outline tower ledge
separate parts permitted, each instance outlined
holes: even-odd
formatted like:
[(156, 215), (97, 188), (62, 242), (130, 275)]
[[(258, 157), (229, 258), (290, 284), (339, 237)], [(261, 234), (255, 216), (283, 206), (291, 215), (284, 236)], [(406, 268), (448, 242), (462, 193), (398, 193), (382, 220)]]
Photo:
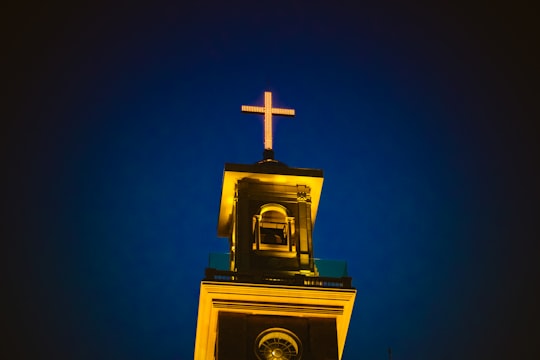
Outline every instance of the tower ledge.
[(203, 281), (201, 285), (194, 360), (201, 360), (213, 359), (217, 334), (218, 315), (220, 311), (247, 313), (254, 315), (275, 315), (289, 317), (328, 318), (335, 319), (337, 332), (338, 358), (342, 358), (346, 338), (356, 295), (356, 289), (306, 288), (302, 286), (286, 286), (264, 285)]

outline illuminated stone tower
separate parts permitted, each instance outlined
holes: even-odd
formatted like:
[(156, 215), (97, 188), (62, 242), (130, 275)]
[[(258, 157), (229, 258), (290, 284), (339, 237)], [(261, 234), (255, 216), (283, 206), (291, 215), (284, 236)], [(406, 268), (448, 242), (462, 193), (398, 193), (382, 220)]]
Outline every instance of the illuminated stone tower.
[(274, 159), (272, 143), (272, 114), (294, 116), (294, 110), (273, 108), (271, 102), (271, 92), (265, 92), (265, 106), (242, 106), (242, 111), (265, 114), (265, 148), (262, 160), (253, 165), (225, 164), (217, 236), (229, 238), (230, 254), (211, 254), (206, 276), (201, 285), (195, 347), (195, 360), (341, 360), (356, 293), (347, 274), (345, 262), (319, 260), (313, 257), (312, 232), (316, 217), (323, 183), (322, 170), (289, 167)]

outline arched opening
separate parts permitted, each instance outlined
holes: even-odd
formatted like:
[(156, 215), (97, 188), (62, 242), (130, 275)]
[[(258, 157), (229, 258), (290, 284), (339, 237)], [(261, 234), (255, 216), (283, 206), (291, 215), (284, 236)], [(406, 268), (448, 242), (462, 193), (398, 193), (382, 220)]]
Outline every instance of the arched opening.
[(288, 216), (287, 209), (282, 205), (271, 203), (262, 206), (258, 214), (254, 215), (253, 220), (253, 250), (267, 250), (292, 251), (294, 246), (293, 240), (294, 232), (294, 219)]

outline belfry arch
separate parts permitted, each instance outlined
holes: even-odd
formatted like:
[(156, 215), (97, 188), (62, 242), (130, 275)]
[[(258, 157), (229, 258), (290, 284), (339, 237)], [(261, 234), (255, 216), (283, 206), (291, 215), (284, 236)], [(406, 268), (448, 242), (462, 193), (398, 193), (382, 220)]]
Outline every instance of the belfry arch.
[(295, 226), (294, 217), (290, 213), (287, 208), (282, 205), (275, 203), (268, 203), (261, 206), (259, 212), (253, 216), (253, 250), (270, 251), (277, 251), (293, 253), (296, 252), (295, 239)]

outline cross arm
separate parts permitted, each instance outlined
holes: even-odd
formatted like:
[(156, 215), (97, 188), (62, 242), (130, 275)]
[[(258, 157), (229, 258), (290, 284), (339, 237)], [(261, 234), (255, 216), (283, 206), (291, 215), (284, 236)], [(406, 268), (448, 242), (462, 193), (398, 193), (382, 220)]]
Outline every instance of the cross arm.
[(289, 116), (294, 117), (295, 115), (295, 110), (293, 109), (276, 108), (272, 108), (272, 114), (280, 115), (285, 116)]
[(241, 107), (241, 111), (243, 112), (250, 113), (265, 113), (265, 111), (264, 107), (242, 105)]

